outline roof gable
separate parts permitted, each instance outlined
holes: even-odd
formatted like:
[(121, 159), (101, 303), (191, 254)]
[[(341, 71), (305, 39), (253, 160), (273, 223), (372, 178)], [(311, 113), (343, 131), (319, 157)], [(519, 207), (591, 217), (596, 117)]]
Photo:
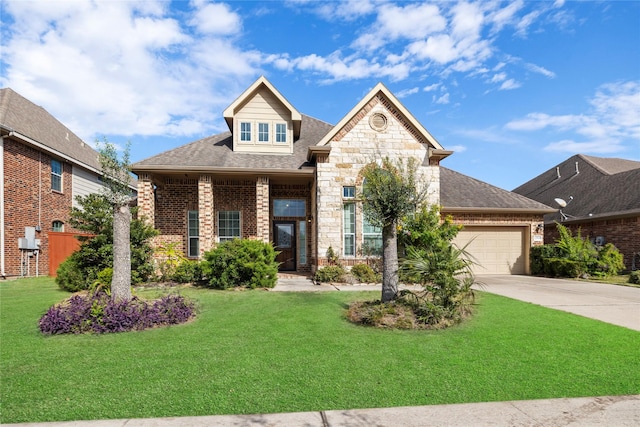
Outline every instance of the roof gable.
[[(301, 113), (262, 75), (230, 105), (224, 110), (223, 115), (230, 131), (233, 132), (233, 123), (235, 115), (252, 99), (258, 96), (266, 96), (264, 95), (258, 95), (265, 90), (271, 94), (273, 99), (277, 100), (290, 114), (291, 119), (293, 123), (294, 138), (299, 137), (302, 117)], [(267, 94), (266, 98), (270, 98)]]
[(339, 140), (346, 135), (377, 103), (382, 103), (389, 112), (394, 115), (415, 138), (418, 141), (429, 146), (429, 148), (437, 150), (443, 150), (443, 148), (439, 143), (382, 83), (378, 83), (357, 105), (343, 117), (340, 121), (317, 145), (320, 146), (326, 146), (333, 140)]

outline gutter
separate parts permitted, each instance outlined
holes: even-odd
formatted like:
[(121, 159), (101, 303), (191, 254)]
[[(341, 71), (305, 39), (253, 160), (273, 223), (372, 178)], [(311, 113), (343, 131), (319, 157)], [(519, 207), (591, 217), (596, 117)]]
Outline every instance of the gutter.
[(200, 173), (204, 172), (209, 173), (251, 174), (266, 175), (313, 175), (315, 170), (313, 167), (303, 167), (299, 169), (256, 169), (233, 167), (215, 167), (207, 166), (195, 167), (191, 166), (187, 169), (178, 169), (173, 165), (159, 165), (157, 166), (146, 166), (138, 168), (132, 168), (132, 172), (136, 174), (150, 172), (173, 172), (177, 174), (192, 173)]
[(549, 208), (501, 208), (479, 207), (452, 207), (442, 206), (441, 212), (454, 213), (522, 213), (545, 214), (557, 212), (557, 209)]

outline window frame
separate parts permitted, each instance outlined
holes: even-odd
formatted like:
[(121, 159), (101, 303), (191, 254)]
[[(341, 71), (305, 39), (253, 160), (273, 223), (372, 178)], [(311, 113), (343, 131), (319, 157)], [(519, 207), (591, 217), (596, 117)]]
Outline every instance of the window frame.
[[(240, 121), (239, 125), (240, 129), (240, 133), (239, 142), (244, 143), (251, 143), (253, 139), (252, 136), (252, 122), (250, 121)], [(247, 134), (249, 139), (244, 139)], [(245, 124), (247, 128), (249, 129), (245, 129)]]
[(53, 221), (52, 222), (52, 231), (55, 232), (64, 232), (64, 222), (59, 220), (55, 220)]
[[(199, 251), (200, 250), (199, 243), (199, 210), (189, 210), (187, 213), (187, 256), (190, 258), (198, 258), (200, 254)], [(195, 250), (196, 254), (192, 254), (192, 241), (195, 241)], [(192, 227), (192, 220), (195, 221), (195, 234), (191, 234), (194, 227)], [(195, 218), (192, 218), (192, 214), (195, 214)]]
[[(297, 218), (306, 217), (307, 209), (306, 203), (306, 199), (278, 199), (273, 199), (273, 217), (286, 217)], [(292, 202), (297, 204), (296, 209), (289, 212), (280, 212), (279, 206), (276, 206), (280, 203), (287, 203), (289, 204), (283, 208), (289, 208)], [(299, 204), (303, 205), (302, 206), (303, 210), (302, 214), (299, 213), (297, 207), (300, 207)], [(280, 213), (284, 213), (287, 215), (280, 215)]]
[[(367, 219), (365, 215), (363, 215), (362, 228), (362, 248), (363, 254), (367, 246), (367, 240), (372, 238), (379, 239), (380, 243), (380, 247), (375, 249), (377, 250), (368, 255), (381, 256), (383, 247), (382, 236), (382, 229), (371, 224)], [(367, 227), (374, 230), (380, 230), (376, 232), (367, 231)]]
[[(354, 257), (356, 254), (356, 202), (343, 203), (343, 222), (342, 226), (343, 238), (343, 248), (342, 252), (345, 257)], [(351, 218), (346, 218), (348, 214)]]
[[(61, 161), (56, 159), (51, 159), (50, 165), (51, 169), (51, 191), (62, 193), (63, 191), (63, 165)], [(59, 165), (55, 169), (59, 169), (59, 172), (55, 171), (54, 169), (54, 165)], [(54, 185), (54, 182), (58, 184), (59, 188)]]
[[(217, 238), (218, 242), (230, 241), (236, 238), (242, 238), (242, 217), (240, 211), (230, 211), (218, 211), (217, 216)], [(237, 227), (238, 235), (222, 235), (220, 231), (224, 228), (220, 226), (223, 220), (221, 217), (224, 213), (224, 215), (233, 214), (237, 214), (237, 218), (224, 218), (225, 224), (224, 230), (227, 231), (228, 229), (233, 231), (236, 230), (236, 227), (227, 227), (226, 224), (227, 221), (237, 221)]]
[[(257, 125), (257, 131), (258, 133), (257, 142), (261, 144), (268, 144), (271, 142), (270, 139), (270, 123), (268, 122), (258, 122)], [(267, 127), (264, 130), (263, 127)], [(262, 139), (265, 138), (267, 139)]]
[(342, 187), (343, 191), (343, 199), (355, 199), (356, 195), (356, 187), (354, 186), (344, 186)]
[(284, 144), (288, 143), (287, 139), (287, 124), (285, 123), (275, 123), (274, 130), (275, 132), (274, 143), (280, 144)]

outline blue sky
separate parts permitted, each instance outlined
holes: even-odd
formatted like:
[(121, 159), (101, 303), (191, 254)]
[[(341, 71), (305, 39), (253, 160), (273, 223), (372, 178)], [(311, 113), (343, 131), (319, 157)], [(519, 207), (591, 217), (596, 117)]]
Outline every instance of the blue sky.
[(46, 109), (88, 143), (103, 137), (121, 146), (131, 141), (131, 158), (134, 162), (200, 138), (227, 130), (221, 111), (262, 74), (301, 112), (335, 125), (377, 82), (383, 82), (445, 148), (456, 152), (441, 164), (509, 191), (576, 153), (640, 160), (640, 1), (595, 2), (495, 1), (468, 2), (314, 1), (128, 1), (112, 0), (0, 1), (0, 87), (9, 87)]

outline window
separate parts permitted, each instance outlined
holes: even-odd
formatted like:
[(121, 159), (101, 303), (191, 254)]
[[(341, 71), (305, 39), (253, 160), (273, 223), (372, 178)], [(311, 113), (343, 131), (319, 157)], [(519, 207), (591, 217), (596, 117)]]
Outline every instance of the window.
[(58, 192), (62, 192), (62, 164), (59, 160), (51, 159), (51, 189)]
[(277, 144), (278, 143), (286, 143), (287, 141), (287, 133), (286, 124), (276, 124), (276, 135), (275, 135)]
[(347, 186), (343, 187), (343, 198), (355, 198), (355, 187), (353, 186)]
[(343, 206), (343, 254), (346, 256), (355, 256), (355, 203), (345, 203)]
[(381, 228), (372, 225), (365, 216), (363, 220), (363, 251), (364, 255), (369, 255), (382, 256), (382, 235)]
[(240, 141), (246, 142), (250, 142), (251, 140), (251, 123), (249, 122), (241, 122), (240, 125)]
[(64, 223), (61, 221), (60, 221), (57, 220), (52, 222), (52, 231), (57, 232), (63, 232), (64, 230)]
[(240, 211), (219, 211), (218, 214), (218, 231), (219, 241), (222, 242), (231, 240), (235, 238), (240, 238)]
[(307, 253), (306, 248), (307, 243), (306, 238), (306, 221), (299, 221), (298, 240), (298, 249), (299, 253), (298, 262), (300, 264), (306, 264), (307, 261), (306, 258)]
[(274, 217), (306, 217), (306, 205), (305, 200), (295, 199), (274, 199)]
[(199, 257), (199, 211), (188, 211), (188, 257)]
[(269, 142), (269, 124), (267, 123), (259, 123), (258, 126), (258, 141), (261, 142)]

